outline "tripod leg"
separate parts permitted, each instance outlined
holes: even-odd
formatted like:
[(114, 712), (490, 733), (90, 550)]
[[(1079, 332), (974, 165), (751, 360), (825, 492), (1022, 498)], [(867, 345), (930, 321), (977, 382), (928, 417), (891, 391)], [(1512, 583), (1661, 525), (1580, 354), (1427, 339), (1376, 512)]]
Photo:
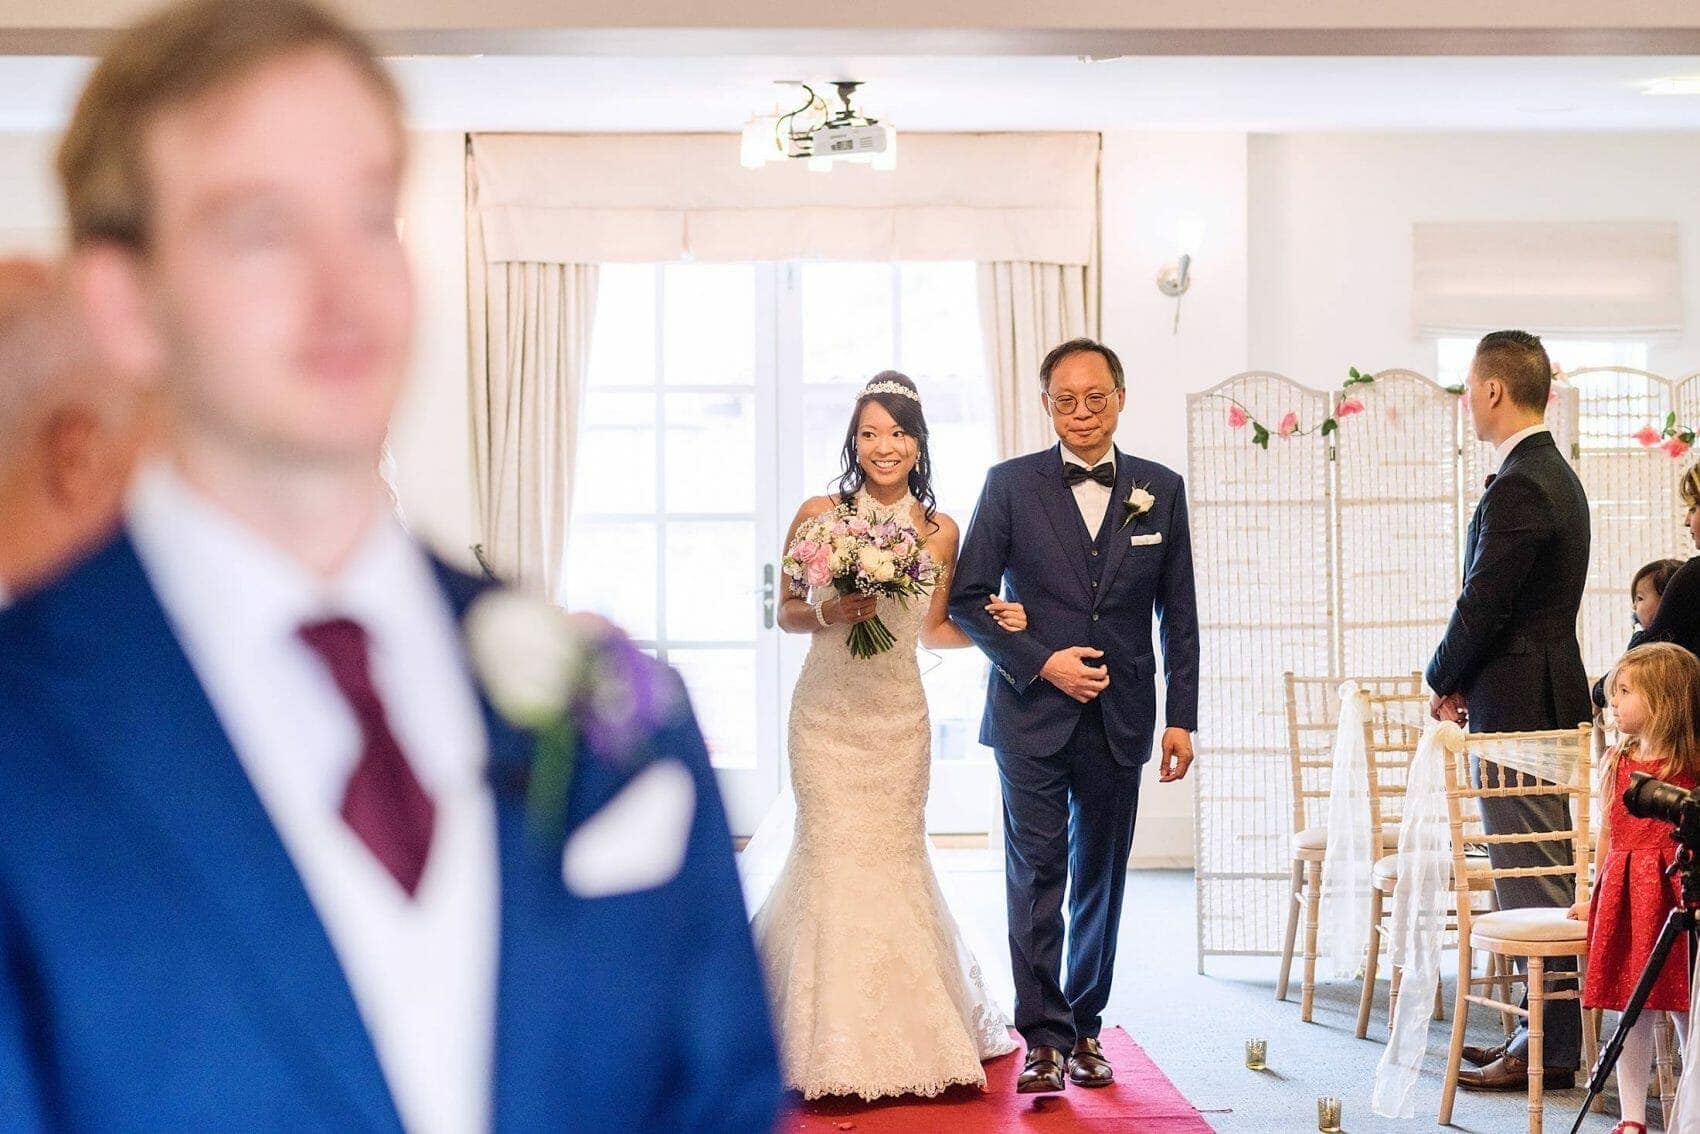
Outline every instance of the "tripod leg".
[[(1572, 1128), (1572, 1134), (1578, 1130), (1590, 1107), (1602, 1092), (1621, 1053), (1625, 1039), (1637, 1020), (1675, 941), (1683, 931), (1693, 932), (1696, 923), (1695, 912), (1679, 908), (1670, 912), (1623, 1011), (1617, 1028), (1599, 1055), (1589, 1079), (1588, 1094)], [(1531, 1011), (1533, 1011), (1533, 978), (1531, 969)]]

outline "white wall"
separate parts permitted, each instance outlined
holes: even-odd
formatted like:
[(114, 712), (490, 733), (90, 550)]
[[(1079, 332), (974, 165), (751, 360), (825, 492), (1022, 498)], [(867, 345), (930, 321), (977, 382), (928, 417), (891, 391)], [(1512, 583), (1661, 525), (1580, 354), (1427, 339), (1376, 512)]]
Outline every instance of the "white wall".
[(58, 245), (63, 222), (52, 169), (53, 150), (57, 137), (45, 134), (0, 134), (0, 253), (48, 253)]
[(389, 444), (396, 463), (396, 488), (410, 528), (447, 558), (469, 570), (475, 566), (469, 547), (476, 541), (474, 496), (470, 473), (471, 430), (469, 406), (467, 288), (465, 249), (465, 140), (459, 131), (412, 135), (411, 173), (403, 202), (403, 242), (412, 258), (419, 301), (412, 383), (392, 425)]
[[(1188, 392), (1203, 389), (1246, 367), (1246, 248), (1248, 139), (1244, 134), (1114, 133), (1104, 135), (1101, 170), (1102, 335), (1123, 360), (1130, 394), (1116, 437), (1121, 448), (1186, 472), (1185, 401)], [(1193, 859), (1192, 780), (1159, 785), (1154, 762), (1144, 778), (1132, 860), (1136, 866), (1187, 866)], [(1193, 266), (1194, 284), (1182, 298), (1178, 328), (1175, 301), (1160, 294), (1154, 282), (1159, 269), (1177, 258), (1177, 227), (1187, 214), (1201, 233)], [(1208, 759), (1208, 735), (1199, 738), (1199, 758)]]
[(1313, 385), (1332, 386), (1343, 380), (1347, 366), (1374, 369), (1402, 366), (1433, 374), (1433, 344), (1415, 338), (1410, 318), (1411, 224), (1428, 220), (1673, 220), (1679, 223), (1687, 314), (1685, 334), (1653, 341), (1649, 369), (1672, 377), (1700, 367), (1700, 136), (1667, 134), (1433, 135), (1429, 136), (1299, 135), (1253, 137), (1248, 192), (1250, 220), (1249, 355), (1257, 367), (1276, 370)]

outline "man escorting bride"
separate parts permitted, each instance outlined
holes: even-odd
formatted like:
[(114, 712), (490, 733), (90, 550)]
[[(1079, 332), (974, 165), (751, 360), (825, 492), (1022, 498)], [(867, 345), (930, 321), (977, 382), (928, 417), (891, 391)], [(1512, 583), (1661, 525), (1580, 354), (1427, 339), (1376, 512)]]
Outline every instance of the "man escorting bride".
[[(1077, 1085), (1102, 1087), (1114, 1079), (1097, 1039), (1109, 993), (1141, 768), (1150, 757), (1155, 717), (1151, 613), (1160, 617), (1168, 688), (1161, 779), (1180, 779), (1191, 763), (1197, 699), (1198, 641), (1186, 500), (1178, 474), (1113, 450), (1112, 437), (1125, 397), (1120, 360), (1101, 344), (1076, 339), (1053, 350), (1040, 369), (1044, 400), (1062, 445), (993, 468), (958, 561), (956, 523), (933, 507), (926, 425), (916, 384), (894, 371), (877, 375), (860, 393), (853, 409), (838, 492), (803, 504), (786, 545), (836, 509), (846, 529), (914, 532), (939, 568), (928, 598), (910, 603), (817, 585), (789, 596), (779, 615), (784, 630), (814, 635), (792, 703), (789, 744), (797, 812), (792, 845), (778, 880), (753, 920), (780, 1035), (786, 1084), (805, 1096), (935, 1094), (955, 1084), (985, 1085), (981, 1062), (1015, 1048), (944, 900), (927, 855), (924, 813), (930, 767), (930, 725), (914, 649), (979, 645), (995, 662), (981, 740), (995, 748), (1003, 786), (1016, 1024), (1029, 1049), (1019, 1091), (1062, 1091), (1065, 1070)], [(852, 654), (854, 628), (878, 617), (895, 644), (870, 658)], [(1068, 986), (1061, 984), (1064, 885), (1072, 874)], [(810, 583), (824, 583), (826, 555), (810, 547), (820, 567)]]
[[(1089, 339), (1074, 339), (1053, 349), (1040, 366), (1041, 395), (1061, 445), (992, 468), (962, 549), (949, 606), (952, 616), (994, 662), (980, 740), (994, 748), (1003, 786), (1010, 945), (1016, 990), (1015, 1023), (1028, 1047), (1018, 1091), (1060, 1091), (1067, 1077), (1080, 1086), (1103, 1086), (1114, 1078), (1097, 1039), (1110, 989), (1142, 767), (1150, 757), (1156, 717), (1151, 615), (1159, 617), (1167, 685), (1160, 780), (1183, 778), (1192, 760), (1191, 732), (1197, 727), (1199, 645), (1188, 518), (1182, 479), (1168, 468), (1119, 452), (1112, 440), (1126, 397), (1123, 369), (1114, 351)], [(980, 608), (1000, 591), (1025, 605), (1028, 628), (1008, 633)], [(1069, 888), (1067, 983), (1062, 980), (1064, 885)]]

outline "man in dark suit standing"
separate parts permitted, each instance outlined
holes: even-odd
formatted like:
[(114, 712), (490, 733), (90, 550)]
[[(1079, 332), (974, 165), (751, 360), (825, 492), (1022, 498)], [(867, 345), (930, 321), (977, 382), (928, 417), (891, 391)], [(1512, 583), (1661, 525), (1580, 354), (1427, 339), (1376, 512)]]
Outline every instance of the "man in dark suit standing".
[[(1576, 626), (1589, 560), (1590, 522), (1585, 491), (1543, 421), (1551, 384), (1551, 364), (1538, 338), (1522, 331), (1499, 331), (1481, 339), (1465, 387), (1478, 438), (1495, 446), (1493, 469), (1468, 531), (1462, 594), (1426, 673), (1435, 717), (1465, 724), (1477, 732), (1529, 731), (1571, 727), (1592, 717)], [(1556, 795), (1482, 800), (1483, 824), (1489, 835), (1562, 830), (1571, 825), (1566, 801)], [(1461, 1073), (1460, 1084), (1477, 1090), (1525, 1090), (1528, 1076), (1526, 1023), (1504, 1044), (1488, 1049), (1465, 1047), (1465, 1058), (1480, 1068)], [(1545, 1087), (1556, 1090), (1572, 1086), (1579, 1057), (1580, 1018), (1577, 1000), (1549, 1003), (1544, 1044)], [(1496, 886), (1500, 908), (1567, 907), (1575, 901), (1572, 884), (1559, 876), (1505, 879)], [(1550, 844), (1491, 844), (1490, 857), (1496, 868), (1550, 865), (1557, 860)], [(1553, 958), (1548, 971), (1574, 966)]]
[[(1055, 447), (1002, 463), (991, 470), (963, 545), (950, 602), (951, 615), (994, 662), (980, 741), (994, 748), (1004, 795), (1009, 936), (1016, 993), (1015, 1022), (1028, 1047), (1019, 1092), (1062, 1091), (1065, 1071), (1078, 1086), (1104, 1086), (1114, 1078), (1097, 1039), (1110, 989), (1142, 767), (1150, 759), (1156, 723), (1152, 615), (1160, 620), (1167, 688), (1160, 781), (1184, 778), (1193, 757), (1191, 734), (1197, 723), (1199, 644), (1188, 517), (1182, 478), (1170, 469), (1116, 450), (1112, 437), (1127, 396), (1121, 362), (1108, 346), (1080, 338), (1055, 347), (1041, 365), (1041, 397), (1061, 442)], [(1029, 630), (1007, 633), (986, 612), (987, 601), (1005, 590), (1028, 611)], [(1068, 973), (1062, 980), (1064, 884), (1069, 884)]]

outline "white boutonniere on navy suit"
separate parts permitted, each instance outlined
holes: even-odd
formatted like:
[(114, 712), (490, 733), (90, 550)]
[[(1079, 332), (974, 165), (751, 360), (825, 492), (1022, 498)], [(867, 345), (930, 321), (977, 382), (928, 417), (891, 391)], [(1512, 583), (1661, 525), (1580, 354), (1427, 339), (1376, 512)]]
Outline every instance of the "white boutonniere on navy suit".
[(1123, 502), (1124, 518), (1118, 530), (1123, 530), (1135, 520), (1149, 513), (1155, 504), (1155, 497), (1143, 486), (1135, 486)]

